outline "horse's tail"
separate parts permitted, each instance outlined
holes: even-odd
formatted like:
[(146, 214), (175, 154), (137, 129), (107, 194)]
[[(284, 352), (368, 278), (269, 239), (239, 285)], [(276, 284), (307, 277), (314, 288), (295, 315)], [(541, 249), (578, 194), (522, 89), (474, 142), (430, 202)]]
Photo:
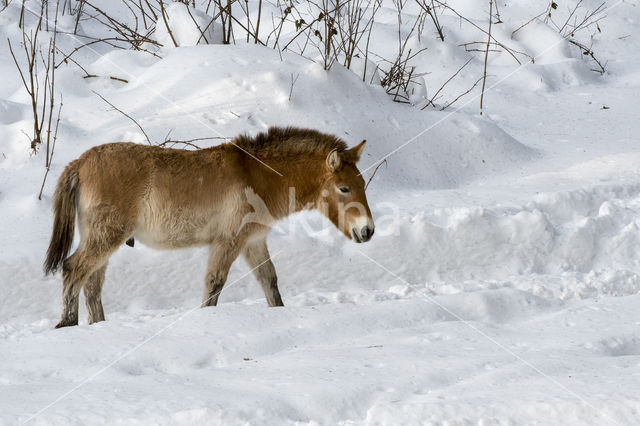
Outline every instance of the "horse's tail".
[(54, 212), (54, 221), (52, 234), (46, 257), (44, 264), (44, 270), (45, 274), (56, 272), (58, 268), (67, 256), (70, 250), (73, 241), (75, 225), (77, 204), (77, 194), (79, 181), (78, 170), (78, 162), (73, 160), (65, 169), (60, 177), (55, 191), (53, 208)]

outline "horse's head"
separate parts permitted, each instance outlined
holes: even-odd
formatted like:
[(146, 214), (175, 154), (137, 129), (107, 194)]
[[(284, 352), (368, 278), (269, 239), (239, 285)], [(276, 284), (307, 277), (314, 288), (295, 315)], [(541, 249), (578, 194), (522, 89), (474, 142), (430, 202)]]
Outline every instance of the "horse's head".
[(325, 162), (325, 173), (316, 206), (344, 235), (358, 243), (369, 241), (374, 233), (374, 224), (365, 193), (365, 182), (356, 166), (365, 145), (366, 141), (362, 141), (360, 144), (348, 150), (334, 150), (329, 153)]

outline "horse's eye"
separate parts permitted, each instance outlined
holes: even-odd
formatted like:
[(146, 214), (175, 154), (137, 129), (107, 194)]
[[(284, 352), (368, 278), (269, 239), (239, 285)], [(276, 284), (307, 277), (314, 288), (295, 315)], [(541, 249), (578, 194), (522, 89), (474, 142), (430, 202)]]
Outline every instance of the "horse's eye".
[(347, 187), (341, 187), (339, 188), (342, 193), (346, 193), (350, 192), (350, 189)]

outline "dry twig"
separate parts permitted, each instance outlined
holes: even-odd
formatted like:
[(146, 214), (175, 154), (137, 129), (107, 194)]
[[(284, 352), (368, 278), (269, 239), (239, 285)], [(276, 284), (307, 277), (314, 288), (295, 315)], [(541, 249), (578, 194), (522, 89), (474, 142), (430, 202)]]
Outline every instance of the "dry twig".
[(153, 145), (149, 137), (143, 127), (132, 117), (128, 114), (123, 111), (110, 102), (100, 94), (95, 91), (91, 91), (99, 97), (105, 102), (109, 105), (115, 110), (119, 112), (133, 122), (141, 131), (145, 137), (149, 145)]
[(488, 36), (485, 54), (481, 93), (480, 100), (480, 116), (483, 112), (483, 101), (486, 82), (487, 72), (487, 66), (489, 50), (490, 49), (491, 37), (492, 22), (493, 0), (490, 0), (489, 22), (488, 27)]

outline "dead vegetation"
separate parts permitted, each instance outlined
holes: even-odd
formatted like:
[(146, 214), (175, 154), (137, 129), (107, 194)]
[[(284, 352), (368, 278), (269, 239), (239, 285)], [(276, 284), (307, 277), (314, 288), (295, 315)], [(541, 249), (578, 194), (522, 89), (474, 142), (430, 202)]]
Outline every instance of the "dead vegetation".
[[(482, 83), (486, 87), (487, 61), (492, 54), (504, 52), (519, 65), (535, 59), (531, 55), (516, 48), (511, 40), (502, 40), (491, 32), (491, 25), (503, 24), (497, 2), (486, 0), (489, 26), (484, 27), (478, 22), (487, 21), (487, 17), (467, 16), (458, 10), (456, 1), (446, 0), (388, 0), (397, 12), (398, 47), (394, 53), (380, 52), (371, 43), (371, 33), (382, 5), (382, 0), (276, 0), (270, 6), (270, 17), (265, 17), (263, 0), (119, 0), (107, 9), (99, 5), (96, 0), (57, 0), (56, 10), (74, 17), (75, 25), (72, 32), (54, 31), (77, 39), (78, 43), (66, 53), (56, 47), (59, 57), (53, 68), (70, 62), (80, 66), (72, 57), (80, 50), (102, 44), (117, 48), (136, 50), (159, 56), (162, 47), (154, 35), (157, 25), (166, 26), (172, 46), (178, 46), (166, 7), (174, 3), (182, 3), (200, 35), (198, 42), (209, 43), (207, 32), (216, 21), (220, 25), (222, 42), (228, 44), (242, 41), (271, 47), (280, 51), (290, 51), (319, 62), (327, 71), (337, 62), (350, 69), (356, 58), (363, 61), (363, 82), (374, 70), (380, 73), (382, 85), (395, 102), (411, 103), (412, 93), (424, 81), (420, 78), (427, 70), (418, 70), (416, 63), (423, 62), (431, 40), (447, 42), (447, 23), (454, 16), (460, 25), (468, 25), (478, 32), (478, 39), (456, 44), (482, 63)], [(541, 20), (556, 30), (594, 64), (594, 71), (604, 73), (606, 64), (597, 57), (593, 47), (593, 40), (601, 30), (599, 23), (606, 15), (605, 2), (591, 10), (585, 7), (583, 0), (573, 0), (562, 13), (556, 1), (548, 1), (539, 14), (529, 18), (511, 33), (511, 37), (535, 20)], [(472, 91), (478, 77), (464, 75), (458, 70), (430, 96), (419, 102), (419, 108), (436, 107), (435, 102), (445, 95), (452, 98), (438, 103), (438, 108), (451, 106), (458, 95), (465, 96), (467, 90), (455, 95), (443, 88), (464, 77)], [(81, 30), (84, 21), (97, 22), (102, 30), (91, 34)], [(197, 9), (211, 18), (207, 25), (199, 24), (191, 12)], [(42, 11), (45, 30), (49, 30), (49, 10), (54, 2), (49, 1)], [(19, 25), (24, 28), (24, 13), (29, 13), (27, 2), (23, 0)], [(260, 31), (264, 19), (270, 19), (272, 26), (271, 32)], [(85, 78), (94, 77), (85, 72)]]
[[(269, 3), (258, 0), (116, 0), (111, 4), (94, 0), (65, 0), (34, 2), (21, 0), (18, 25), (22, 32), (20, 44), (7, 40), (9, 49), (31, 104), (33, 126), (28, 137), (33, 153), (46, 146), (45, 165), (48, 172), (53, 154), (62, 105), (61, 94), (55, 93), (55, 73), (60, 66), (71, 65), (82, 70), (84, 79), (103, 78), (128, 84), (126, 76), (109, 75), (101, 76), (88, 72), (78, 58), (78, 52), (93, 51), (101, 46), (142, 52), (160, 57), (164, 48), (180, 46), (167, 7), (176, 3), (181, 3), (199, 35), (197, 43), (211, 43), (208, 32), (216, 26), (223, 44), (244, 42), (263, 45), (281, 52), (289, 51), (321, 64), (328, 71), (337, 63), (358, 73), (366, 83), (380, 84), (394, 101), (414, 105), (422, 109), (447, 109), (480, 87), (479, 97), (481, 114), (493, 55), (506, 54), (518, 67), (536, 60), (531, 54), (518, 47), (516, 35), (533, 22), (542, 22), (555, 30), (593, 64), (592, 70), (604, 75), (607, 64), (596, 55), (593, 42), (602, 31), (600, 24), (608, 11), (604, 2), (590, 10), (581, 0), (560, 4), (547, 0), (539, 14), (527, 18), (505, 38), (504, 32), (494, 30), (511, 11), (492, 0), (486, 0), (486, 16), (466, 16), (453, 0), (387, 0), (385, 14), (389, 17), (390, 7), (394, 10), (397, 42), (393, 51), (381, 49), (371, 38), (383, 6), (382, 0), (275, 0)], [(463, 49), (467, 54), (466, 61), (451, 75), (433, 87), (425, 87), (426, 65), (438, 59), (432, 47), (439, 43)], [(452, 24), (471, 27), (478, 38), (455, 42), (449, 39), (448, 30)], [(162, 46), (155, 35), (159, 24), (165, 26), (170, 40), (169, 46)], [(195, 148), (194, 140), (172, 140), (167, 137), (159, 146), (181, 144)], [(72, 16), (72, 30), (67, 24), (64, 31), (58, 28), (58, 16)], [(208, 20), (204, 24), (194, 16), (196, 12)], [(56, 42), (61, 36), (66, 40), (64, 49)], [(297, 78), (292, 75), (289, 100)], [(271, 31), (264, 31), (265, 19), (271, 23)], [(9, 7), (10, 1), (4, 1), (0, 13)], [(131, 116), (111, 105), (139, 126)], [(152, 143), (144, 129), (140, 128), (148, 143)], [(31, 10), (38, 3), (39, 10)]]

